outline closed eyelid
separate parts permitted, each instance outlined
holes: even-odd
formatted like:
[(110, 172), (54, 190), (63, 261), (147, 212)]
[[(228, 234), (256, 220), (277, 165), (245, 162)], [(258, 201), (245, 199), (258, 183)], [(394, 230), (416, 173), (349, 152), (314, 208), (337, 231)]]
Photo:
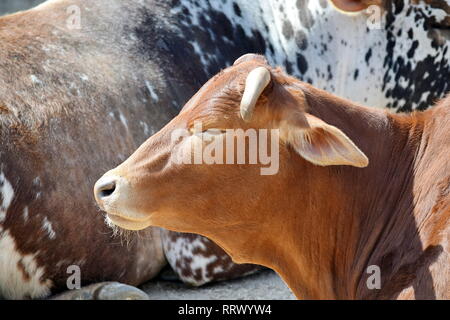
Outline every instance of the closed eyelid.
[(226, 133), (226, 129), (212, 128), (201, 128), (203, 129), (199, 132), (196, 132), (195, 129), (195, 127), (191, 127), (189, 130), (191, 133), (196, 134), (204, 133), (209, 134), (222, 134)]

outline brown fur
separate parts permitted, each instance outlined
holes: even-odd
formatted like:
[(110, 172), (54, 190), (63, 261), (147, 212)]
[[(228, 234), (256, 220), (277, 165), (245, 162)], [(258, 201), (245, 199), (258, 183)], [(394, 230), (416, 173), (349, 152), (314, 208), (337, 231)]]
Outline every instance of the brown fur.
[[(134, 154), (118, 167), (108, 172), (106, 177), (121, 177), (127, 186), (117, 183), (115, 198), (109, 202), (96, 199), (108, 213), (131, 219), (138, 217), (148, 224), (178, 231), (198, 233), (211, 238), (233, 257), (233, 261), (260, 264), (276, 270), (299, 298), (322, 299), (448, 299), (450, 286), (449, 267), (450, 163), (447, 158), (450, 151), (450, 96), (428, 111), (409, 115), (397, 115), (380, 110), (359, 106), (315, 88), (288, 76), (278, 69), (272, 69), (258, 58), (244, 61), (227, 69), (209, 81), (186, 105), (182, 112), (163, 129), (140, 146)], [(307, 113), (342, 130), (370, 159), (369, 165), (362, 169), (349, 166), (316, 166), (304, 159), (287, 143), (280, 145), (280, 169), (277, 175), (260, 176), (258, 165), (179, 165), (170, 161), (173, 151), (181, 141), (171, 141), (170, 135), (173, 129), (187, 128), (197, 119), (212, 128), (274, 128), (286, 126), (295, 127), (295, 115)], [(259, 65), (269, 68), (273, 82), (261, 95), (250, 123), (246, 123), (239, 117), (239, 101), (247, 74)], [(365, 272), (370, 264), (381, 267), (381, 290), (369, 290), (365, 284), (369, 275)], [(292, 108), (292, 98), (296, 101), (297, 109)]]

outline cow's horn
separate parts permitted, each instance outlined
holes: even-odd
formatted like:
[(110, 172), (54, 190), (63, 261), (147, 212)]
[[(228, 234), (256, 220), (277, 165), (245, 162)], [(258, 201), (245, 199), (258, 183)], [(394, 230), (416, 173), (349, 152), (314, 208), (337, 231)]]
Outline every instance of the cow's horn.
[(251, 119), (253, 111), (257, 101), (261, 94), (270, 82), (271, 78), (270, 73), (268, 69), (264, 67), (258, 67), (251, 71), (248, 75), (245, 84), (245, 88), (241, 102), (240, 107), (240, 112), (243, 120), (247, 122)]

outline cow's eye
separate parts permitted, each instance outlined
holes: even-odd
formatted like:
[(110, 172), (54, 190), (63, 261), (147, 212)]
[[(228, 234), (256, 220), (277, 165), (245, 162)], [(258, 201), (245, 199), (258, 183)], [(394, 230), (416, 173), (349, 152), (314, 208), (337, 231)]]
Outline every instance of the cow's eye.
[(203, 132), (195, 133), (196, 134), (210, 136), (218, 136), (226, 133), (226, 130), (220, 129), (209, 129), (202, 131)]
[(221, 134), (226, 133), (226, 130), (222, 129), (207, 129), (209, 130), (205, 130), (204, 133), (213, 134)]
[(213, 134), (219, 134), (226, 133), (226, 129), (212, 128), (205, 128), (201, 126), (193, 126), (188, 130), (193, 134), (202, 134), (206, 133)]

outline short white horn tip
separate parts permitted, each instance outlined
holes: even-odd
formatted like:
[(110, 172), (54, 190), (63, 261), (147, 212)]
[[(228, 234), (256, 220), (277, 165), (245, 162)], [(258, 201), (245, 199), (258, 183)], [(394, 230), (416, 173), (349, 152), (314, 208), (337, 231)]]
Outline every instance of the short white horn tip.
[(241, 109), (240, 111), (241, 117), (244, 121), (248, 123), (249, 121), (250, 123), (251, 117), (251, 113), (247, 111), (245, 111)]

